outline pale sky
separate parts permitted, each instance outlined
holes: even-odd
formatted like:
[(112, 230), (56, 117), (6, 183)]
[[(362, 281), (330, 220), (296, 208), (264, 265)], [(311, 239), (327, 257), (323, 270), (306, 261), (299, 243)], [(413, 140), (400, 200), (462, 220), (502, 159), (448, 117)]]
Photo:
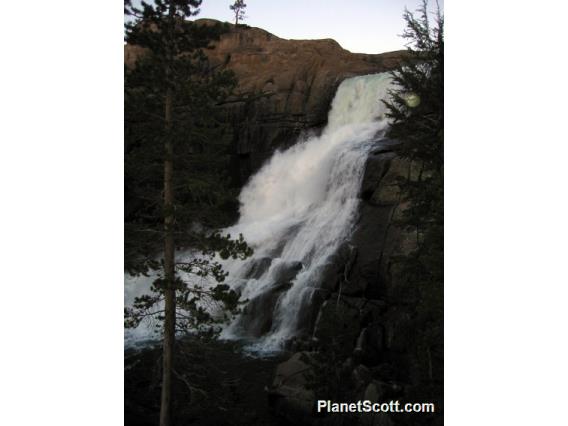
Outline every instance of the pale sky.
[[(405, 6), (411, 11), (415, 11), (421, 0), (284, 0), (245, 0), (247, 6), (245, 24), (262, 28), (282, 38), (293, 39), (310, 39), (333, 38), (344, 48), (353, 52), (374, 53), (403, 49), (405, 41), (399, 36), (403, 31), (405, 26), (402, 16)], [(201, 13), (195, 18), (211, 18), (224, 21), (235, 22), (229, 6), (235, 1), (229, 0), (204, 0), (201, 7)], [(429, 10), (433, 10), (436, 4), (434, 0), (430, 0)], [(443, 10), (443, 0), (439, 0), (440, 6)]]

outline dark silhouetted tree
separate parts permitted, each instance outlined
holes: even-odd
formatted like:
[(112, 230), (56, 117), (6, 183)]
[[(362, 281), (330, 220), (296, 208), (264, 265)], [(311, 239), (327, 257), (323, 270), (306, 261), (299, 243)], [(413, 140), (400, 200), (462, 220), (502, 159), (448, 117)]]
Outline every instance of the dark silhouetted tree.
[[(137, 7), (125, 0), (125, 9), (129, 19), (125, 27), (126, 42), (141, 49), (136, 64), (125, 71), (125, 189), (126, 196), (125, 241), (125, 265), (128, 272), (146, 274), (151, 268), (160, 272), (152, 287), (152, 294), (137, 299), (133, 308), (126, 309), (125, 326), (135, 326), (147, 316), (156, 316), (163, 324), (163, 358), (160, 426), (171, 425), (172, 379), (176, 331), (194, 329), (204, 331), (221, 319), (206, 307), (214, 302), (219, 308), (235, 311), (238, 297), (223, 282), (227, 275), (213, 256), (218, 253), (223, 257), (244, 258), (252, 253), (241, 237), (236, 241), (212, 231), (219, 221), (213, 211), (231, 208), (220, 160), (226, 150), (222, 142), (222, 128), (219, 124), (217, 105), (229, 95), (236, 83), (232, 73), (218, 70), (210, 65), (203, 50), (225, 30), (221, 25), (200, 25), (187, 19), (198, 13), (202, 0), (155, 0)], [(192, 247), (196, 255), (184, 263), (176, 263), (176, 246)], [(156, 260), (156, 255), (161, 252), (155, 243), (163, 243), (163, 258)]]
[(409, 59), (402, 67), (393, 73), (397, 89), (391, 92), (391, 99), (387, 102), (388, 112), (393, 121), (388, 132), (388, 136), (401, 142), (395, 149), (400, 157), (408, 160), (417, 170), (414, 176), (401, 181), (402, 196), (408, 207), (404, 209), (398, 225), (416, 235), (416, 249), (407, 255), (397, 259), (401, 267), (401, 273), (411, 287), (417, 290), (418, 299), (416, 315), (417, 332), (416, 351), (424, 362), (421, 368), (422, 374), (421, 382), (430, 388), (434, 397), (441, 397), (443, 357), (443, 227), (444, 223), (443, 200), (444, 167), (443, 160), (444, 97), (444, 19), (438, 6), (433, 16), (428, 14), (428, 2), (424, 0), (416, 15), (406, 10), (403, 15), (406, 22), (406, 29), (403, 35), (408, 41)]

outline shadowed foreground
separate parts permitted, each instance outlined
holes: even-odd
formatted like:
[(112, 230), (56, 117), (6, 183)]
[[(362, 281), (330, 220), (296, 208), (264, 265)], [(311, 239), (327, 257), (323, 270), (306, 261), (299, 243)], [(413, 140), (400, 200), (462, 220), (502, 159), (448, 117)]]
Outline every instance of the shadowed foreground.
[[(179, 425), (256, 425), (280, 425), (279, 420), (271, 414), (268, 403), (268, 397), (264, 387), (272, 382), (275, 367), (282, 359), (277, 357), (273, 358), (258, 359), (245, 356), (240, 352), (240, 345), (233, 343), (210, 342), (206, 344), (192, 341), (184, 341), (177, 344), (174, 383), (174, 424)], [(153, 347), (138, 351), (129, 349), (125, 353), (125, 426), (155, 426), (159, 420), (160, 383), (161, 373), (161, 347)]]

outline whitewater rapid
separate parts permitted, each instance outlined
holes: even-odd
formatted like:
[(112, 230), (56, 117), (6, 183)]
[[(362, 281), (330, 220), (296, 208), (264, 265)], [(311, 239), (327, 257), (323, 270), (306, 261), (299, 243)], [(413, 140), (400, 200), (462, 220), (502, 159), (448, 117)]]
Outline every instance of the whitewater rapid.
[[(303, 313), (310, 304), (314, 294), (321, 285), (322, 271), (341, 245), (348, 241), (353, 231), (357, 218), (360, 188), (369, 151), (379, 144), (387, 126), (386, 108), (381, 100), (386, 99), (391, 85), (391, 77), (386, 73), (347, 78), (338, 87), (328, 117), (328, 124), (319, 136), (303, 138), (287, 150), (275, 152), (271, 159), (250, 179), (239, 195), (240, 217), (237, 223), (224, 231), (234, 236), (241, 234), (254, 250), (254, 256), (244, 261), (224, 261), (224, 267), (229, 273), (228, 284), (241, 295), (241, 300), (246, 301), (244, 312), (223, 330), (221, 337), (227, 339), (247, 339), (250, 343), (249, 348), (256, 352), (271, 352), (280, 350), (300, 330)], [(146, 292), (153, 277), (125, 277), (125, 306), (131, 305), (134, 297)], [(137, 329), (125, 331), (127, 344), (158, 336), (147, 326), (141, 325)], [(187, 254), (180, 253), (178, 258), (183, 259)]]

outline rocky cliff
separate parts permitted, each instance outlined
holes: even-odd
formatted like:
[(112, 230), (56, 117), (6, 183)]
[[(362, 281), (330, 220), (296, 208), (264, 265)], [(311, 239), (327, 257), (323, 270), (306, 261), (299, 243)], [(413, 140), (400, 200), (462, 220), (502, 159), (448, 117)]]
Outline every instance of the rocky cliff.
[[(276, 149), (290, 145), (306, 130), (319, 128), (325, 124), (331, 101), (340, 82), (349, 77), (391, 70), (397, 66), (407, 52), (401, 51), (377, 54), (361, 54), (348, 52), (332, 39), (314, 40), (289, 40), (280, 38), (260, 28), (230, 25), (227, 33), (206, 52), (212, 64), (233, 70), (238, 80), (235, 101), (227, 104), (227, 119), (232, 123), (235, 174), (242, 184)], [(126, 45), (125, 50), (125, 63), (131, 66), (142, 52), (139, 47)], [(218, 22), (213, 20), (201, 19), (196, 22), (206, 25)]]

